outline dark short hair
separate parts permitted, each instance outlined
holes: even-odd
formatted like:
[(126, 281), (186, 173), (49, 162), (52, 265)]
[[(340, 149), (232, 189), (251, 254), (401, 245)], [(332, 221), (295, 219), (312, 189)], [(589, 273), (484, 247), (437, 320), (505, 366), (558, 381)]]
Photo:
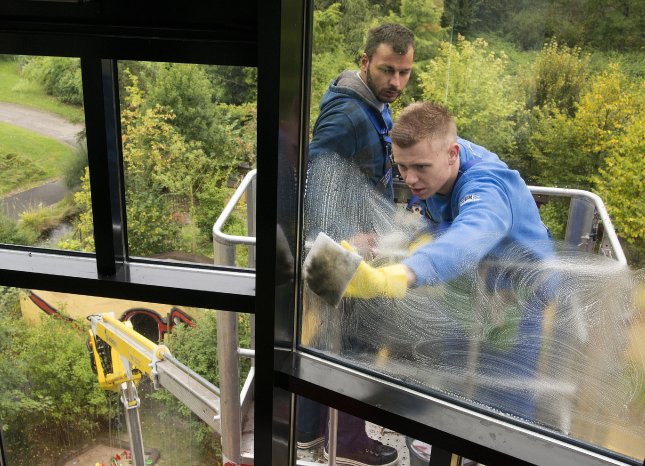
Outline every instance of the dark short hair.
[(391, 46), (395, 53), (402, 54), (406, 54), (411, 46), (413, 50), (415, 47), (414, 35), (407, 27), (393, 23), (384, 23), (369, 30), (364, 52), (370, 60), (380, 44), (387, 44)]
[(457, 136), (455, 121), (447, 109), (430, 101), (414, 103), (405, 108), (399, 115), (390, 133), (393, 144), (403, 148), (407, 148), (412, 146), (424, 139), (434, 140), (441, 139), (448, 139), (452, 142)]

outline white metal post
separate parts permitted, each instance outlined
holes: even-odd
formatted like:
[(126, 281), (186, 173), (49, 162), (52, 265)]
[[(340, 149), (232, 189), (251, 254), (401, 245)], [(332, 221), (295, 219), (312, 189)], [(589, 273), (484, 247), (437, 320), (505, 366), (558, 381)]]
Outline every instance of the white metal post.
[(121, 399), (125, 408), (125, 412), (126, 424), (128, 432), (133, 462), (134, 466), (145, 466), (145, 456), (138, 408), (140, 404), (135, 384), (131, 379), (126, 382), (123, 382), (121, 386), (122, 395)]

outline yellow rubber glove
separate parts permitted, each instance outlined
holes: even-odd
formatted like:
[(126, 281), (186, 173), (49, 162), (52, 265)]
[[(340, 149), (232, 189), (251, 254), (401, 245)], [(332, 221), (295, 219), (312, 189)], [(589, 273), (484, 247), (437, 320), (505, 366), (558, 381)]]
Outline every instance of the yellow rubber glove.
[[(359, 265), (348, 286), (344, 294), (345, 297), (351, 297), (367, 299), (378, 297), (401, 298), (405, 296), (407, 289), (407, 275), (405, 265), (399, 264), (376, 268), (369, 265), (363, 260)], [(341, 241), (341, 246), (346, 249), (353, 252), (354, 248), (350, 244), (345, 241)]]

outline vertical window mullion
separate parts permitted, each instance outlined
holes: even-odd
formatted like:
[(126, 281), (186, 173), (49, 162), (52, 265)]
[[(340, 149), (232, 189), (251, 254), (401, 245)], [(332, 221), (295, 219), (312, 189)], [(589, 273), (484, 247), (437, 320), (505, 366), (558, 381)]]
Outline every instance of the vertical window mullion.
[(127, 246), (123, 166), (120, 139), (120, 119), (116, 64), (115, 60), (81, 57), (85, 117), (86, 123), (89, 170), (97, 267), (99, 275), (115, 275), (118, 264), (123, 262), (127, 257)]

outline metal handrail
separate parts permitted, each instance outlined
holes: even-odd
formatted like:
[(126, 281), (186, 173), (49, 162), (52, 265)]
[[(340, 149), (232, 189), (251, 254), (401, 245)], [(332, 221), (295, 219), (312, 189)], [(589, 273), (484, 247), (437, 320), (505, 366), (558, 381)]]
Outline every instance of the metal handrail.
[(253, 169), (247, 173), (213, 226), (213, 236), (216, 241), (222, 244), (229, 245), (236, 245), (240, 244), (244, 245), (255, 246), (257, 238), (248, 236), (230, 235), (223, 232), (222, 229), (226, 222), (229, 218), (235, 207), (250, 185), (255, 180), (257, 173), (257, 169)]
[(621, 264), (626, 265), (627, 261), (604, 204), (601, 198), (597, 195), (588, 191), (576, 189), (560, 188), (533, 186), (527, 186), (532, 194), (566, 197), (580, 197), (589, 199), (593, 202), (603, 224), (605, 233), (608, 238), (616, 259)]
[[(256, 351), (252, 348), (239, 348), (237, 314), (228, 312), (217, 312), (217, 325), (220, 336), (218, 340), (218, 358), (221, 372), (230, 376), (220, 380), (222, 396), (222, 409), (221, 414), (222, 432), (227, 432), (222, 437), (222, 453), (224, 460), (231, 460), (234, 464), (253, 463), (253, 459), (242, 451), (243, 429), (244, 419), (252, 404), (254, 380), (254, 368), (249, 373), (240, 393), (239, 388), (240, 377), (239, 366), (239, 357), (254, 357)], [(253, 236), (241, 236), (225, 234), (222, 229), (243, 195), (247, 194), (247, 212), (248, 232), (255, 234), (255, 191), (252, 187), (258, 170), (254, 169), (247, 173), (213, 226), (214, 260), (217, 264), (235, 266), (235, 246), (240, 245), (249, 246), (249, 265), (254, 266), (254, 249), (257, 239)], [(253, 342), (254, 325), (252, 320), (252, 340)]]

